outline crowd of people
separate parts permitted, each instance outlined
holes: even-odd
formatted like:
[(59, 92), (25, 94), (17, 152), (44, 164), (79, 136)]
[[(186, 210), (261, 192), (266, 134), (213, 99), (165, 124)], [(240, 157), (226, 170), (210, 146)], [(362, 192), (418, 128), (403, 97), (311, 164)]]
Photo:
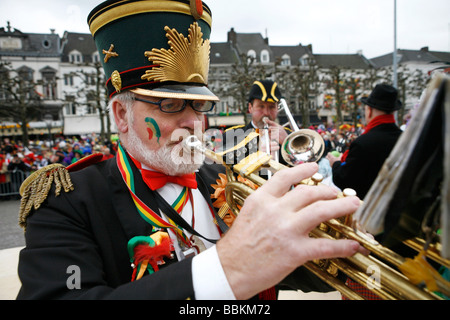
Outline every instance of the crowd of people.
[[(118, 147), (118, 139), (116, 135), (112, 135), (111, 139), (101, 142), (97, 134), (93, 133), (88, 135), (74, 136), (70, 138), (62, 136), (58, 137), (53, 141), (48, 140), (31, 140), (28, 147), (24, 146), (20, 139), (15, 140), (8, 138), (3, 138), (0, 142), (0, 185), (10, 181), (11, 174), (17, 171), (25, 173), (24, 177), (35, 171), (40, 169), (50, 164), (59, 163), (68, 166), (85, 157), (95, 153), (103, 153), (104, 160), (114, 157)], [(319, 166), (319, 172), (324, 178), (325, 183), (332, 184), (332, 172), (330, 164), (326, 157), (329, 152), (339, 157), (347, 151), (352, 142), (364, 132), (364, 125), (360, 124), (356, 126), (345, 123), (339, 126), (332, 122), (319, 124), (312, 125), (308, 128), (314, 130), (320, 134), (324, 141), (325, 149), (321, 158), (318, 162)], [(213, 135), (209, 137), (206, 133), (205, 140), (215, 139), (214, 150), (218, 151), (222, 145), (222, 139)], [(0, 190), (0, 197), (3, 191)]]
[(24, 146), (20, 139), (3, 138), (0, 144), (0, 187), (0, 196), (18, 192), (18, 188), (23, 180), (30, 174), (50, 164), (59, 163), (65, 166), (70, 165), (83, 158), (94, 153), (102, 153), (105, 160), (114, 157), (117, 149), (117, 139), (112, 139), (101, 142), (96, 134), (89, 134), (91, 135), (68, 138), (60, 136), (53, 141), (47, 140), (31, 140), (28, 146)]
[[(63, 136), (57, 137), (54, 141), (46, 140), (31, 140), (28, 146), (24, 146), (20, 139), (3, 138), (0, 142), (0, 185), (8, 181), (8, 175), (19, 170), (27, 175), (50, 164), (59, 163), (68, 166), (85, 157), (95, 153), (103, 153), (105, 160), (114, 157), (116, 153), (118, 145), (118, 140), (114, 134), (110, 140), (100, 141), (97, 135), (95, 133), (87, 135), (69, 138)], [(361, 134), (363, 127), (359, 126), (355, 127), (349, 124), (345, 124), (338, 127), (333, 123), (326, 124), (312, 125), (308, 128), (318, 132), (324, 140), (325, 146), (325, 150), (321, 161), (319, 162), (322, 175), (326, 178), (330, 176), (330, 169), (325, 156), (330, 152), (334, 151), (342, 155), (348, 148), (353, 140)]]

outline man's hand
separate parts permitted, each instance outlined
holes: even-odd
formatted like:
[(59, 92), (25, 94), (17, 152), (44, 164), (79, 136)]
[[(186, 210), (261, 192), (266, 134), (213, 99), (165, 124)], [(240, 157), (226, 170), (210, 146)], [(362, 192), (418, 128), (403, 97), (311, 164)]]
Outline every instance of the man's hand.
[(270, 141), (274, 141), (281, 145), (284, 141), (288, 135), (286, 132), (284, 127), (274, 121), (267, 119), (266, 121), (269, 127), (269, 129)]
[(329, 152), (326, 157), (326, 158), (329, 162), (331, 167), (333, 167), (333, 165), (336, 161), (340, 161), (341, 157), (337, 157), (333, 155)]
[[(278, 159), (274, 156), (279, 152), (280, 147), (288, 135), (285, 130), (282, 126), (266, 117), (264, 121), (268, 126), (269, 139), (270, 147), (270, 153), (273, 159)], [(261, 150), (266, 151), (266, 142), (264, 136), (266, 134), (265, 130), (262, 135), (263, 139), (261, 139)]]
[(316, 163), (308, 163), (277, 172), (269, 181), (247, 198), (243, 207), (233, 225), (227, 233), (217, 244), (217, 250), (220, 260), (229, 283), (237, 299), (247, 299), (276, 284), (298, 267), (310, 260), (352, 256), (360, 249), (359, 243), (349, 240), (314, 239), (309, 237), (309, 232), (322, 222), (355, 212), (361, 201), (356, 197), (348, 197), (337, 199), (337, 191), (333, 188), (324, 185), (314, 186), (299, 185), (291, 190), (291, 186), (297, 184), (301, 181), (312, 176), (317, 171), (318, 167)]

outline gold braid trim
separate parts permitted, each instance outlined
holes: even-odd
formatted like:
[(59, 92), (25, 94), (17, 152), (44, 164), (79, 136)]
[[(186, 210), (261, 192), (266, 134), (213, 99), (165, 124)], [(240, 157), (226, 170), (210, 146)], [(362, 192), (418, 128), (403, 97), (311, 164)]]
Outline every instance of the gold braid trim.
[(21, 202), (19, 213), (19, 226), (26, 230), (26, 220), (32, 209), (37, 210), (45, 200), (47, 198), (53, 182), (55, 183), (55, 196), (59, 196), (63, 188), (66, 193), (75, 189), (71, 181), (69, 172), (67, 170), (62, 164), (51, 164), (31, 174), (22, 184), (20, 188)]

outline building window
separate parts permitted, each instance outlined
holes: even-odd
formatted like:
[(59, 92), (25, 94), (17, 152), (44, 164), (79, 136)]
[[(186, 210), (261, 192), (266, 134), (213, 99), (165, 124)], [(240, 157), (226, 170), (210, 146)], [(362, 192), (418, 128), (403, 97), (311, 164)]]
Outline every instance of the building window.
[(96, 63), (100, 62), (100, 56), (98, 52), (94, 52), (92, 55), (92, 60), (95, 64)]
[(66, 109), (66, 115), (76, 115), (76, 110), (75, 97), (73, 96), (66, 96), (66, 102), (67, 100)]
[(81, 53), (75, 50), (69, 53), (69, 62), (74, 63), (79, 63), (83, 62), (82, 55)]
[(95, 105), (95, 102), (97, 99), (96, 95), (93, 92), (89, 91), (86, 96), (87, 102), (85, 108), (85, 114), (96, 114), (97, 112)]
[(52, 100), (56, 99), (57, 98), (56, 81), (56, 71), (51, 68), (48, 68), (48, 67), (41, 70), (42, 80), (43, 92), (45, 99)]
[[(22, 84), (20, 85), (21, 89), (20, 88), (21, 94), (22, 94), (26, 95), (27, 99), (34, 99), (37, 93), (39, 95), (38, 91), (35, 89), (34, 76), (34, 70), (26, 66), (22, 66), (16, 70), (17, 74), (17, 77), (21, 80)], [(6, 96), (10, 96), (9, 92), (5, 92)]]
[(33, 69), (30, 68), (26, 66), (21, 66), (17, 71), (19, 78), (27, 82), (32, 82), (33, 80), (33, 73), (34, 73)]
[(291, 60), (289, 55), (285, 54), (281, 57), (281, 65), (284, 66), (290, 66), (291, 64)]
[(64, 77), (64, 84), (67, 86), (73, 86), (73, 76), (70, 74), (65, 74)]
[(47, 49), (51, 48), (51, 44), (50, 40), (46, 39), (42, 41), (42, 44), (43, 48)]
[(6, 99), (11, 95), (8, 92), (1, 84), (6, 83), (9, 79), (10, 78), (9, 71), (5, 66), (0, 64), (0, 96), (0, 100)]
[(302, 56), (299, 60), (300, 65), (303, 66), (308, 66), (309, 56), (306, 54)]
[(266, 63), (270, 62), (270, 56), (268, 50), (264, 49), (265, 50), (262, 50), (260, 55), (260, 59), (262, 63)]
[(92, 105), (94, 104), (88, 103), (86, 106), (86, 114), (96, 114), (96, 108)]
[(249, 59), (247, 59), (249, 62), (253, 60), (256, 60), (256, 51), (254, 50), (248, 50), (247, 54), (247, 58)]
[(96, 78), (95, 74), (85, 74), (85, 81), (86, 85), (95, 85), (96, 83)]

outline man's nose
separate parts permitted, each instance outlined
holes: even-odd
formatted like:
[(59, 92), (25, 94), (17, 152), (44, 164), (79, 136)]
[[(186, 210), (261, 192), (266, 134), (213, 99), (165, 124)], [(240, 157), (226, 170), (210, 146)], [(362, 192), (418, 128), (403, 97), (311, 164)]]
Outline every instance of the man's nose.
[(269, 108), (265, 107), (262, 109), (262, 111), (264, 116), (269, 116), (270, 115), (270, 111)]
[(204, 123), (206, 118), (204, 113), (200, 113), (195, 111), (190, 105), (187, 105), (185, 109), (181, 112), (180, 117), (180, 127), (188, 129), (190, 131), (200, 127), (203, 131), (204, 125)]

